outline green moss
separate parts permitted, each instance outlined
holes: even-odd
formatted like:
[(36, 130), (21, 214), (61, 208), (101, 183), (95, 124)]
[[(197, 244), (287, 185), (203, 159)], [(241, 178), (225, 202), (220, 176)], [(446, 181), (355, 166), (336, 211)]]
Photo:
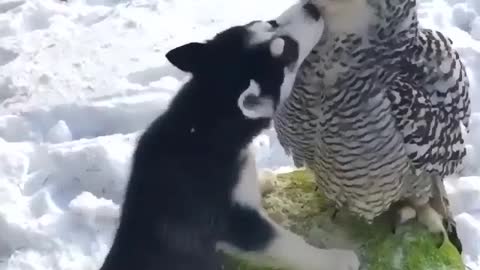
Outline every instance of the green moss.
[[(387, 216), (381, 216), (372, 224), (368, 224), (349, 215), (344, 211), (339, 212), (333, 222), (331, 218), (333, 211), (326, 199), (320, 193), (315, 191), (316, 187), (311, 174), (306, 171), (302, 170), (286, 174), (278, 175), (274, 191), (264, 196), (263, 200), (264, 206), (271, 217), (285, 227), (305, 237), (310, 243), (318, 245), (321, 243), (330, 248), (344, 248), (356, 250), (362, 262), (362, 269), (375, 270), (440, 270), (444, 269), (453, 270), (465, 270), (461, 257), (451, 243), (448, 242), (440, 248), (437, 247), (439, 240), (415, 222), (402, 226), (393, 235)], [(227, 257), (225, 261), (225, 269), (232, 270), (274, 270), (274, 268), (259, 267), (240, 259)]]

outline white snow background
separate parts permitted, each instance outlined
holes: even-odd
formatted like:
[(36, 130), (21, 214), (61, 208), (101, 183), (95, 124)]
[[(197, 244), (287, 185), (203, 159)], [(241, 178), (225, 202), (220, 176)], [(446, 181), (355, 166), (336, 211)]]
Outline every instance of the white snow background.
[[(116, 225), (132, 152), (137, 137), (154, 117), (160, 114), (187, 76), (167, 63), (164, 55), (169, 49), (190, 41), (201, 41), (232, 25), (255, 19), (269, 19), (278, 15), (295, 0), (131, 0), (71, 0), (67, 3), (54, 0), (0, 0), (0, 270), (97, 270), (109, 249)], [(465, 176), (449, 182), (448, 188), (465, 251), (465, 260), (472, 269), (480, 269), (480, 45), (480, 0), (420, 0), (419, 11), (422, 25), (441, 30), (451, 38), (468, 66), (473, 107)], [(259, 137), (256, 142), (260, 167), (276, 169), (292, 165), (277, 142), (274, 131), (270, 131)]]

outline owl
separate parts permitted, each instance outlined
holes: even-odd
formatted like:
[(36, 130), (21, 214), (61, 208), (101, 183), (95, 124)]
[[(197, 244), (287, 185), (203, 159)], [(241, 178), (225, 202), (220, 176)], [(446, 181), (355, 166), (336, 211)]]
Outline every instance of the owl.
[(287, 153), (292, 155), (296, 166), (304, 166), (313, 172), (320, 190), (334, 204), (336, 209), (345, 209), (369, 222), (385, 212), (396, 207), (397, 226), (409, 219), (415, 218), (433, 233), (441, 234), (444, 240), (449, 239), (461, 253), (462, 246), (456, 234), (456, 229), (443, 183), (445, 177), (458, 173), (466, 153), (464, 138), (468, 128), (470, 114), (469, 83), (465, 67), (457, 51), (453, 49), (451, 40), (440, 32), (424, 28), (419, 25), (416, 0), (307, 0), (320, 6), (322, 15), (325, 19), (325, 32), (321, 39), (301, 65), (293, 83), (292, 93), (280, 107), (274, 119), (274, 124), (280, 143)]

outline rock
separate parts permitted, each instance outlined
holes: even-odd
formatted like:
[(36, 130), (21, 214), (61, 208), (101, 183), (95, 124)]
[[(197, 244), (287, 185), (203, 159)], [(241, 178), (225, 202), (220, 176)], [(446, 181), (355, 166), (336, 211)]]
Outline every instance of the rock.
[[(334, 220), (330, 219), (334, 211), (320, 193), (316, 191), (316, 184), (312, 181), (313, 177), (307, 171), (296, 171), (291, 173), (278, 175), (275, 184), (274, 190), (265, 195), (263, 199), (264, 206), (271, 217), (284, 226), (306, 238), (309, 243), (321, 247), (354, 249), (360, 257), (362, 264), (361, 269), (370, 270), (428, 270), (435, 269), (464, 270), (465, 268), (460, 255), (449, 241), (438, 249), (439, 239), (430, 233), (421, 225), (414, 221), (402, 226), (393, 235), (387, 214), (379, 217), (373, 224), (369, 225), (351, 216), (345, 211), (339, 211)], [(255, 266), (250, 262), (227, 255), (224, 261), (224, 270), (274, 270), (265, 266)]]

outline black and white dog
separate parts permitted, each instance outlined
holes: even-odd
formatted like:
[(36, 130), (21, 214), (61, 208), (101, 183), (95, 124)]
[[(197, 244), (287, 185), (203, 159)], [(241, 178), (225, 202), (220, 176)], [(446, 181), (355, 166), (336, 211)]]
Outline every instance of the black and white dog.
[(299, 65), (322, 36), (324, 25), (318, 8), (311, 4), (297, 4), (289, 9), (276, 20), (268, 22), (254, 22), (225, 30), (204, 43), (190, 43), (171, 50), (166, 58), (179, 69), (191, 73), (192, 77), (175, 96), (166, 112), (154, 121), (141, 137), (134, 155), (130, 178), (122, 208), (120, 223), (111, 249), (100, 270), (220, 270), (221, 266), (216, 254), (217, 248), (272, 258), (288, 267), (301, 270), (357, 270), (359, 265), (357, 257), (352, 251), (319, 249), (308, 244), (300, 237), (276, 224), (267, 216), (262, 208), (260, 191), (254, 159), (248, 148), (254, 137), (269, 126), (276, 107), (287, 96)]

